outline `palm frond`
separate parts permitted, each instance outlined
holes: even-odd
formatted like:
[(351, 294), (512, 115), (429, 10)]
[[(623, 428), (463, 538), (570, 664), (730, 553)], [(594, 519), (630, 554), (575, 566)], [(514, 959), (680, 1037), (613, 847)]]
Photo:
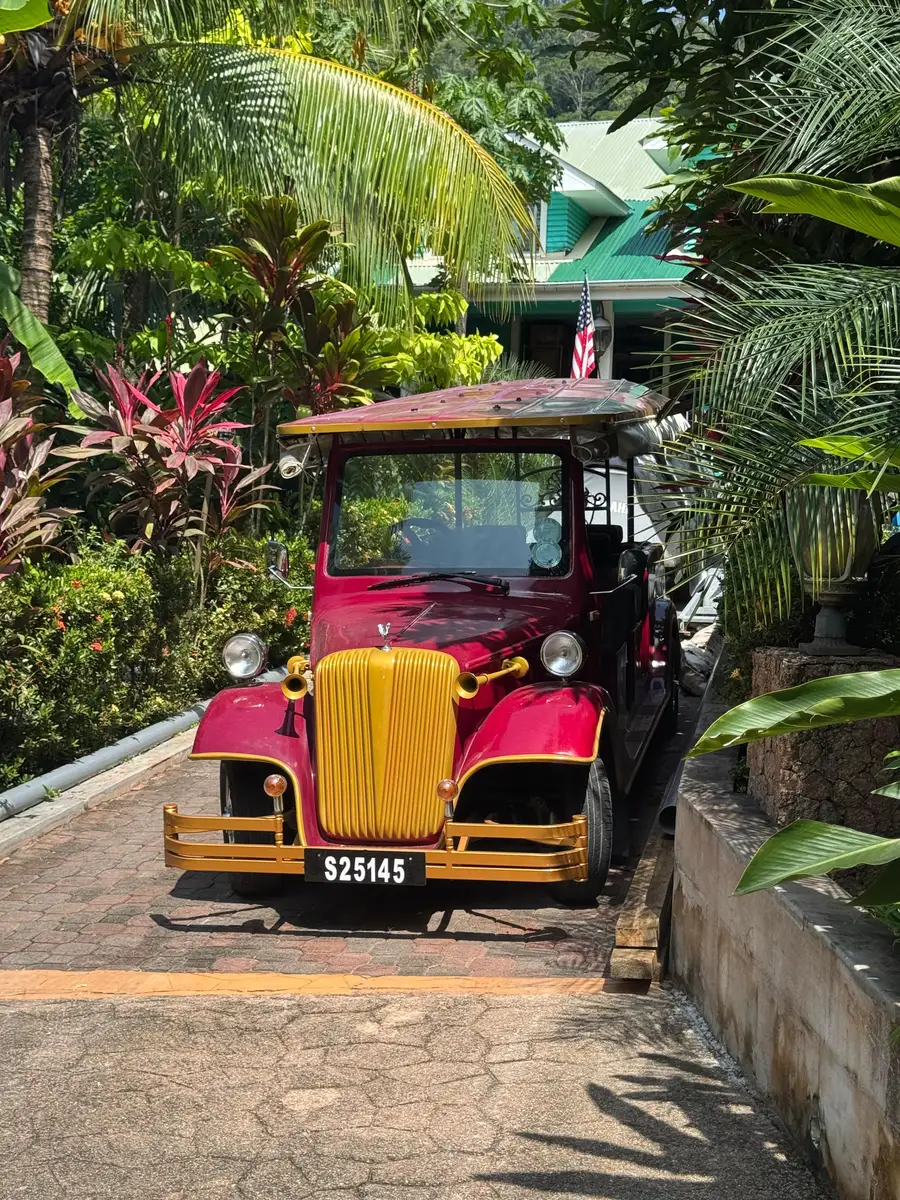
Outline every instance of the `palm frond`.
[[(695, 389), (691, 428), (669, 451), (669, 465), (681, 480), (682, 539), (691, 571), (727, 559), (732, 567), (730, 596), (745, 626), (758, 629), (787, 616), (796, 595), (797, 572), (791, 546), (791, 501), (812, 474), (842, 469), (820, 445), (800, 444), (825, 437), (889, 439), (898, 433), (900, 317), (900, 271), (789, 264), (772, 270), (731, 274), (679, 323), (673, 349), (681, 357), (681, 371)], [(825, 577), (827, 563), (812, 561), (811, 575)], [(834, 508), (835, 533), (844, 517)]]
[(720, 273), (695, 309), (673, 326), (673, 361), (677, 363), (678, 382), (693, 384), (696, 412), (707, 427), (732, 419), (736, 412), (746, 412), (761, 420), (774, 402), (785, 402), (801, 422), (815, 419), (820, 393), (827, 397), (871, 385), (873, 375), (895, 359), (900, 341), (900, 272), (892, 269), (850, 268), (837, 265), (786, 264), (767, 270)]
[[(228, 0), (74, 0), (69, 10), (71, 28), (81, 27), (89, 43), (108, 46), (136, 40), (149, 44), (211, 40), (249, 40), (260, 46), (275, 47), (286, 44), (313, 27), (316, 21), (317, 0), (251, 0), (243, 4)], [(419, 5), (409, 0), (329, 0), (329, 8), (345, 14), (355, 29), (371, 40), (383, 43), (387, 49), (398, 46), (416, 47), (421, 23)]]
[(294, 190), (304, 219), (330, 218), (348, 245), (349, 281), (369, 295), (374, 287), (403, 279), (403, 259), (424, 247), (442, 256), (473, 293), (482, 279), (526, 277), (534, 224), (518, 191), (486, 151), (438, 108), (399, 88), (342, 65), (291, 52), (209, 43), (144, 50), (141, 120), (144, 135), (184, 177), (201, 177), (226, 196)]
[(900, 49), (900, 8), (890, 0), (850, 0), (837, 6), (832, 0), (807, 0), (759, 65), (759, 74), (741, 104), (741, 122), (754, 136), (761, 154), (760, 175), (786, 171), (816, 174), (842, 173), (896, 156), (900, 149), (900, 83), (895, 66)]

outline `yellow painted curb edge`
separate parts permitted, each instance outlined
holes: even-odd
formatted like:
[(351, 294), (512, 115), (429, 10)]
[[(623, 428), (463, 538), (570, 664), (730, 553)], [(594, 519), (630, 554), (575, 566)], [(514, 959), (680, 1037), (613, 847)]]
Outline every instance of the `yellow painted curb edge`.
[(199, 996), (333, 996), (408, 993), (515, 996), (542, 995), (588, 995), (606, 992), (637, 993), (645, 988), (610, 979), (591, 977), (368, 976), (336, 974), (306, 974), (203, 972), (173, 972), (113, 970), (70, 971), (60, 970), (0, 970), (0, 1002), (51, 999), (151, 998)]

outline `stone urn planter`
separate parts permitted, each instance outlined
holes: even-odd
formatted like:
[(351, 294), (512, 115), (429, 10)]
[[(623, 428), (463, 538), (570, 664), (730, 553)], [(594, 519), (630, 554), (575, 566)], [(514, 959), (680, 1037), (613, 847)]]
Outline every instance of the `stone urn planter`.
[(813, 641), (799, 646), (802, 652), (814, 655), (858, 655), (861, 651), (847, 642), (847, 619), (845, 610), (865, 587), (867, 571), (877, 548), (879, 514), (862, 490), (801, 486), (789, 493), (786, 499), (786, 511), (792, 552), (806, 593), (819, 604)]

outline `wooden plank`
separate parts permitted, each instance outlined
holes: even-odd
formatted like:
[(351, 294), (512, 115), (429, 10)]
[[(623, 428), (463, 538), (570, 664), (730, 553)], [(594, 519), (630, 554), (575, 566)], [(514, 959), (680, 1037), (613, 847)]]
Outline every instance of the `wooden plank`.
[(641, 949), (613, 948), (610, 963), (610, 975), (612, 979), (629, 980), (644, 980), (657, 981), (660, 977), (656, 949)]
[(615, 944), (620, 947), (643, 948), (657, 948), (660, 943), (660, 923), (674, 870), (674, 840), (655, 827), (651, 833), (634, 876), (617, 922)]
[(658, 826), (654, 826), (632, 880), (616, 926), (615, 946), (611, 959), (612, 977), (622, 979), (661, 979), (668, 939), (672, 881), (674, 869), (674, 840), (665, 834)]

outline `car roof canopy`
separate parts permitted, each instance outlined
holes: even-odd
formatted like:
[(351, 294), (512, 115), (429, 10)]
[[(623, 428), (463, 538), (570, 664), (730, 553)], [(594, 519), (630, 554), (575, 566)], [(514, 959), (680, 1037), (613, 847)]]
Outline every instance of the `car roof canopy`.
[(655, 418), (669, 403), (668, 398), (639, 384), (623, 380), (589, 379), (543, 379), (481, 384), (434, 391), (287, 422), (278, 426), (279, 437), (288, 437), (377, 432), (515, 428), (524, 426), (554, 437), (573, 426), (599, 430)]

